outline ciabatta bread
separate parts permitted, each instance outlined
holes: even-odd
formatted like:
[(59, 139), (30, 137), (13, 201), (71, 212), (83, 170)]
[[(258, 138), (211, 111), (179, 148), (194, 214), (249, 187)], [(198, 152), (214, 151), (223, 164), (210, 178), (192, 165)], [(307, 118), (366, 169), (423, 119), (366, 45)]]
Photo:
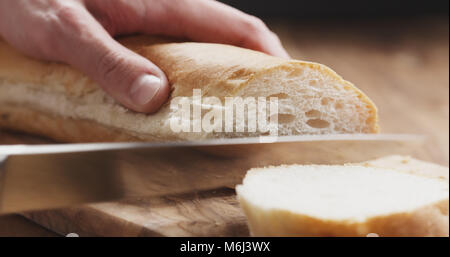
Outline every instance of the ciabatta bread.
[(175, 117), (170, 108), (171, 100), (178, 96), (191, 96), (194, 88), (201, 89), (203, 96), (214, 96), (223, 99), (230, 96), (253, 97), (268, 97), (275, 96), (279, 98), (278, 135), (342, 133), (374, 133), (378, 131), (376, 108), (370, 99), (354, 86), (343, 79), (330, 69), (321, 64), (277, 58), (258, 52), (221, 44), (195, 43), (162, 43), (146, 37), (133, 37), (120, 40), (124, 45), (152, 61), (164, 71), (168, 78), (172, 89), (170, 99), (157, 113), (149, 115), (130, 111), (120, 105), (102, 91), (94, 82), (78, 71), (64, 64), (39, 61), (26, 57), (4, 42), (0, 40), (0, 127), (14, 129), (43, 135), (64, 141), (120, 141), (139, 140), (152, 141), (185, 140), (221, 137), (248, 136), (248, 133), (188, 132), (175, 132), (170, 129), (169, 121)]
[[(248, 219), (249, 228), (253, 236), (421, 236), (449, 236), (449, 184), (447, 179), (441, 177), (448, 173), (448, 168), (439, 167), (438, 171), (433, 172), (437, 165), (421, 165), (419, 173), (416, 166), (411, 166), (406, 162), (399, 164), (398, 160), (406, 157), (390, 157), (363, 164), (329, 166), (325, 165), (294, 165), (253, 169), (248, 172), (242, 184), (236, 188), (240, 204)], [(427, 170), (435, 174), (442, 173), (438, 176), (428, 175)], [(385, 168), (392, 162), (394, 169)]]

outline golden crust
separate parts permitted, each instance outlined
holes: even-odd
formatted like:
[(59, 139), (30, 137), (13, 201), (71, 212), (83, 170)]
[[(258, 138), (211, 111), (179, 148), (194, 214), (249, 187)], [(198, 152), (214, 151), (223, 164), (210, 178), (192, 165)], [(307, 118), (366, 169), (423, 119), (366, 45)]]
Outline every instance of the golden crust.
[(240, 204), (247, 216), (250, 229), (253, 236), (307, 236), (328, 237), (332, 236), (347, 237), (365, 237), (372, 233), (382, 237), (448, 237), (449, 233), (448, 208), (449, 204), (448, 199), (416, 210), (412, 212), (397, 213), (392, 215), (375, 217), (362, 223), (347, 221), (338, 222), (333, 220), (325, 220), (314, 217), (294, 213), (284, 210), (274, 210), (268, 211), (260, 208), (252, 204), (244, 199), (240, 198)]
[(27, 133), (49, 137), (58, 141), (65, 142), (102, 142), (111, 141), (120, 142), (149, 140), (156, 141), (151, 139), (140, 138), (131, 134), (111, 128), (105, 126), (88, 120), (82, 120), (78, 119), (66, 118), (33, 108), (8, 104), (9, 105), (0, 105), (0, 127), (15, 130), (19, 130)]
[[(164, 71), (167, 76), (172, 87), (170, 99), (179, 96), (191, 96), (193, 87), (201, 89), (204, 96), (215, 96), (221, 98), (234, 95), (260, 75), (268, 73), (274, 70), (283, 70), (295, 73), (305, 67), (310, 67), (323, 73), (335, 80), (345, 85), (346, 90), (354, 92), (357, 96), (368, 108), (370, 113), (365, 125), (367, 133), (375, 133), (379, 132), (377, 110), (370, 99), (350, 83), (344, 80), (330, 69), (320, 64), (277, 58), (258, 52), (225, 45), (200, 43), (171, 43), (164, 39), (158, 39), (142, 36), (119, 39), (121, 43), (132, 50), (149, 59)], [(33, 87), (37, 90), (63, 94), (69, 98), (76, 99), (100, 90), (97, 84), (80, 72), (65, 64), (39, 61), (26, 57), (0, 39), (0, 82), (8, 85), (23, 84)], [(128, 134), (127, 130), (114, 133), (103, 133), (104, 135), (97, 138), (106, 141), (122, 141), (126, 137), (119, 134)], [(11, 129), (28, 130), (36, 125), (29, 124), (30, 120), (7, 125)], [(53, 137), (60, 132), (56, 132), (49, 126), (54, 123), (41, 124), (41, 134)], [(80, 123), (91, 122), (90, 129), (105, 130), (109, 127), (94, 121), (79, 122), (80, 126), (88, 126)], [(136, 136), (141, 140), (153, 140), (159, 136), (151, 137), (147, 134)], [(79, 140), (72, 136), (74, 141), (85, 141), (89, 136), (78, 134)], [(53, 123), (67, 122), (68, 118), (61, 116)], [(26, 116), (24, 109), (14, 115)], [(39, 115), (51, 116), (42, 110)], [(76, 123), (70, 126), (76, 127)]]

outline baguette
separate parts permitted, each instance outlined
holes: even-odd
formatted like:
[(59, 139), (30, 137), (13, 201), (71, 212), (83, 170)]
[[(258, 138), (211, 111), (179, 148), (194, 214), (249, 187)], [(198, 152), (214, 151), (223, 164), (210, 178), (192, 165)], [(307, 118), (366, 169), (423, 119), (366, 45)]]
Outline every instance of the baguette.
[(64, 64), (34, 60), (23, 55), (0, 39), (0, 127), (42, 135), (61, 141), (74, 142), (135, 141), (173, 141), (245, 136), (257, 136), (266, 133), (234, 132), (221, 133), (217, 132), (173, 132), (168, 121), (175, 118), (170, 106), (172, 100), (179, 96), (192, 96), (194, 88), (200, 89), (203, 97), (216, 96), (222, 101), (228, 96), (253, 97), (278, 97), (278, 135), (346, 133), (378, 133), (377, 109), (371, 100), (352, 84), (344, 80), (330, 69), (321, 64), (277, 58), (258, 52), (227, 45), (189, 42), (175, 43), (142, 36), (119, 39), (122, 44), (153, 62), (165, 72), (171, 85), (171, 93), (169, 101), (153, 114), (146, 114), (134, 112), (123, 107), (102, 91), (97, 84), (75, 69)]
[(242, 185), (238, 185), (236, 189), (241, 206), (248, 219), (250, 231), (253, 236), (445, 236), (449, 237), (449, 199), (448, 168), (402, 156), (390, 156), (360, 164), (330, 166), (324, 165), (294, 165), (253, 169), (248, 172)]

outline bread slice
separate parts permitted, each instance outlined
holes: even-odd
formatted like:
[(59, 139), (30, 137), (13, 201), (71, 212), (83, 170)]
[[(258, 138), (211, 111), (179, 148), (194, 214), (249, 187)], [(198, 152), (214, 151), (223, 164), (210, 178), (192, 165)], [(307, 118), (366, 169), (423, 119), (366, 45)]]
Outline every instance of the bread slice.
[(157, 113), (150, 115), (130, 111), (120, 105), (102, 91), (94, 82), (78, 71), (64, 64), (39, 61), (26, 57), (4, 42), (0, 40), (0, 127), (14, 129), (44, 135), (58, 140), (75, 142), (88, 141), (155, 141), (182, 140), (259, 135), (266, 133), (218, 132), (175, 132), (170, 129), (170, 120), (176, 118), (169, 105), (176, 96), (192, 96), (194, 88), (200, 89), (203, 96), (216, 96), (223, 102), (226, 97), (278, 97), (279, 119), (278, 135), (346, 133), (374, 133), (378, 131), (377, 110), (371, 100), (352, 84), (344, 80), (330, 69), (321, 64), (277, 58), (258, 52), (226, 45), (202, 43), (172, 43), (142, 36), (120, 39), (122, 44), (152, 61), (162, 69), (168, 77), (172, 88), (170, 99)]
[(449, 185), (448, 180), (404, 172), (405, 166), (400, 165), (403, 172), (393, 169), (377, 167), (384, 166), (386, 162), (378, 160), (372, 163), (361, 165), (299, 165), (283, 166), (253, 169), (248, 172), (243, 182), (236, 189), (241, 206), (248, 219), (249, 228), (253, 236), (396, 236), (449, 236)]
[(397, 171), (412, 174), (433, 178), (445, 180), (449, 181), (449, 168), (436, 164), (415, 159), (409, 156), (392, 155), (362, 163), (362, 165), (374, 167), (389, 168), (397, 170)]

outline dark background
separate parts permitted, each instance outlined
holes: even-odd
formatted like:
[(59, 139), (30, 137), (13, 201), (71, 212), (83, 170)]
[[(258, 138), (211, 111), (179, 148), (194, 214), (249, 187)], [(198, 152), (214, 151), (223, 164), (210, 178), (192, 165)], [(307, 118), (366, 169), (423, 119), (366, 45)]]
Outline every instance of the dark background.
[(220, 0), (222, 2), (235, 7), (245, 12), (261, 17), (299, 19), (305, 18), (312, 19), (337, 18), (364, 18), (405, 16), (432, 15), (448, 16), (449, 4), (449, 0), (412, 0), (408, 1), (396, 0), (391, 1), (385, 0), (324, 0)]

